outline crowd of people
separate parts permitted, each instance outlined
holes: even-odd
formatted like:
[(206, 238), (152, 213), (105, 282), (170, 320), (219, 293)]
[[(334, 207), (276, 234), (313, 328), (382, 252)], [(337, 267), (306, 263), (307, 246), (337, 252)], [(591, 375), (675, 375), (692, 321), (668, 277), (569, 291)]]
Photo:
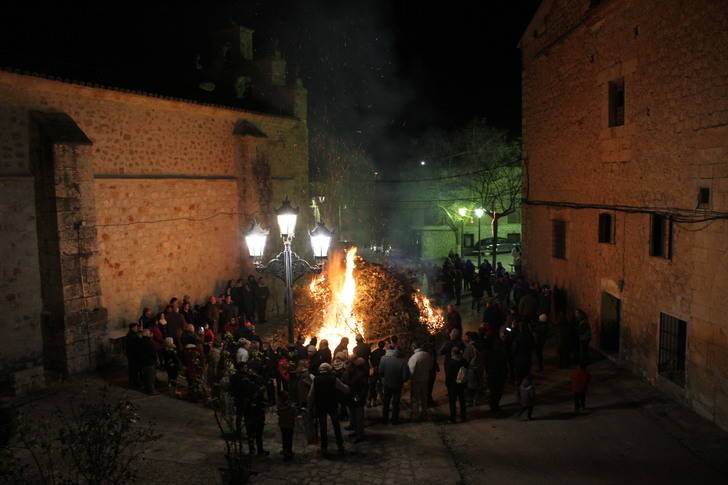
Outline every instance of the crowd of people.
[[(536, 384), (533, 368), (544, 369), (544, 347), (552, 332), (558, 334), (559, 364), (563, 368), (578, 363), (571, 376), (575, 413), (585, 408), (591, 329), (584, 311), (566, 312), (565, 297), (556, 290), (508, 273), (502, 266), (491, 267), (487, 262), (471, 270), (472, 263), (451, 254), (435, 276), (444, 301), (449, 301), (441, 334), (421, 340), (395, 335), (375, 343), (368, 343), (358, 334), (354, 343), (343, 337), (332, 350), (328, 341), (302, 335), (288, 345), (264, 340), (257, 334), (255, 325), (265, 323), (265, 283), (252, 277), (229, 285), (219, 299), (211, 296), (205, 306), (193, 306), (188, 297), (171, 299), (164, 311), (155, 315), (146, 307), (139, 321), (130, 325), (127, 343), (130, 385), (155, 394), (156, 369), (166, 370), (169, 393), (179, 395), (178, 375), (185, 375), (187, 396), (196, 400), (225, 392), (233, 402), (236, 434), (246, 436), (250, 454), (267, 455), (263, 439), (267, 408), (276, 407), (284, 459), (292, 459), (294, 429), (305, 432), (308, 443), (319, 442), (322, 454), (327, 455), (329, 422), (339, 451), (344, 451), (343, 423), (355, 443), (365, 439), (365, 409), (381, 406), (380, 423), (396, 425), (402, 422), (401, 407), (403, 392), (409, 387), (410, 421), (429, 420), (430, 409), (436, 405), (432, 395), (438, 373), (443, 372), (451, 423), (468, 420), (468, 408), (486, 403), (497, 416), (501, 410), (501, 400), (509, 382), (513, 385), (520, 405), (519, 417), (532, 420), (536, 401)], [(457, 308), (463, 293), (470, 294), (476, 315), (482, 315), (477, 331), (463, 332), (462, 318)]]

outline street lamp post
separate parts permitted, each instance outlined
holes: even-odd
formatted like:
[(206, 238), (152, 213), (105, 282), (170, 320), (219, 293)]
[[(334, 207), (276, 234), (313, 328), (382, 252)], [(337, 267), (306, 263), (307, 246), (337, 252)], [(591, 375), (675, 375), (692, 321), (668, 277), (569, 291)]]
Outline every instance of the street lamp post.
[(313, 265), (298, 256), (291, 248), (292, 241), (295, 236), (295, 228), (299, 209), (294, 209), (287, 198), (279, 209), (275, 211), (284, 248), (282, 252), (265, 264), (261, 262), (269, 232), (256, 223), (244, 234), (250, 257), (254, 260), (256, 271), (263, 273), (269, 273), (285, 282), (287, 291), (288, 329), (289, 344), (294, 342), (293, 314), (294, 310), (292, 286), (295, 281), (306, 273), (320, 273), (324, 266), (333, 233), (326, 228), (323, 223), (319, 222), (314, 230), (310, 232), (310, 236), (313, 252), (317, 262)]
[(476, 208), (474, 211), (475, 216), (478, 218), (478, 238), (477, 247), (478, 263), (478, 267), (480, 267), (481, 261), (480, 240), (481, 242), (481, 219), (484, 214), (484, 209), (480, 208)]
[(461, 249), (460, 253), (460, 257), (464, 259), (464, 226), (465, 218), (469, 209), (462, 207), (458, 209), (458, 212), (461, 217), (461, 228), (460, 249)]

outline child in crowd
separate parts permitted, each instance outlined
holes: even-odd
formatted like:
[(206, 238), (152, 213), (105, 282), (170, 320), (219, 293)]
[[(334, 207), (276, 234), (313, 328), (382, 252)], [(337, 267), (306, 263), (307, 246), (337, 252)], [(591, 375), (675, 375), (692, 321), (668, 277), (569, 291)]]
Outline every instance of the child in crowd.
[(574, 405), (575, 413), (578, 414), (585, 409), (586, 394), (589, 382), (591, 377), (584, 363), (580, 363), (577, 368), (572, 371), (570, 376), (572, 385), (572, 391), (574, 394)]
[(518, 389), (518, 394), (521, 405), (521, 408), (518, 414), (519, 418), (526, 410), (527, 414), (524, 420), (533, 420), (532, 416), (535, 400), (535, 386), (531, 375), (529, 374), (524, 377), (521, 382)]
[(295, 407), (291, 404), (288, 392), (283, 390), (278, 393), (278, 399), (277, 410), (279, 426), (281, 430), (282, 446), (282, 452), (284, 456), (284, 460), (289, 461), (293, 459), (293, 452), (292, 448), (295, 423), (296, 411)]
[(173, 395), (178, 395), (177, 386), (177, 378), (181, 367), (181, 363), (172, 337), (168, 337), (164, 339), (164, 347), (161, 352), (161, 356), (162, 364), (168, 376), (168, 388)]

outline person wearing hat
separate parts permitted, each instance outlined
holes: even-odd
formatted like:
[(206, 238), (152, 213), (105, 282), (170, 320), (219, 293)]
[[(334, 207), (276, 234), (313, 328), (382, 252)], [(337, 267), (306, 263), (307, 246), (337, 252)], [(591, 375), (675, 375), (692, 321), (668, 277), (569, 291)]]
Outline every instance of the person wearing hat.
[(181, 362), (178, 355), (174, 341), (172, 337), (165, 338), (163, 347), (160, 353), (161, 355), (161, 362), (167, 374), (168, 380), (168, 388), (173, 395), (178, 395), (177, 388), (177, 379), (181, 366)]
[(308, 396), (309, 409), (313, 409), (314, 413), (318, 418), (319, 423), (321, 454), (326, 457), (328, 453), (327, 417), (331, 419), (332, 425), (334, 429), (338, 450), (344, 453), (343, 439), (337, 413), (337, 391), (344, 394), (349, 394), (349, 387), (336, 377), (331, 364), (324, 362), (319, 365), (318, 373), (314, 378)]

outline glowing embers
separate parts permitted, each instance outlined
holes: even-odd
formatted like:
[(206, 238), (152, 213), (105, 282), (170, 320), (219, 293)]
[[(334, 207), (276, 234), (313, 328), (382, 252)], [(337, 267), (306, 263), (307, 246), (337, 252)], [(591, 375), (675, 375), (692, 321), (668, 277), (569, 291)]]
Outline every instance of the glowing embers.
[(433, 306), (429, 298), (421, 294), (418, 289), (417, 292), (413, 294), (413, 298), (419, 310), (420, 314), (419, 318), (421, 323), (432, 336), (444, 328), (445, 321), (442, 309)]

